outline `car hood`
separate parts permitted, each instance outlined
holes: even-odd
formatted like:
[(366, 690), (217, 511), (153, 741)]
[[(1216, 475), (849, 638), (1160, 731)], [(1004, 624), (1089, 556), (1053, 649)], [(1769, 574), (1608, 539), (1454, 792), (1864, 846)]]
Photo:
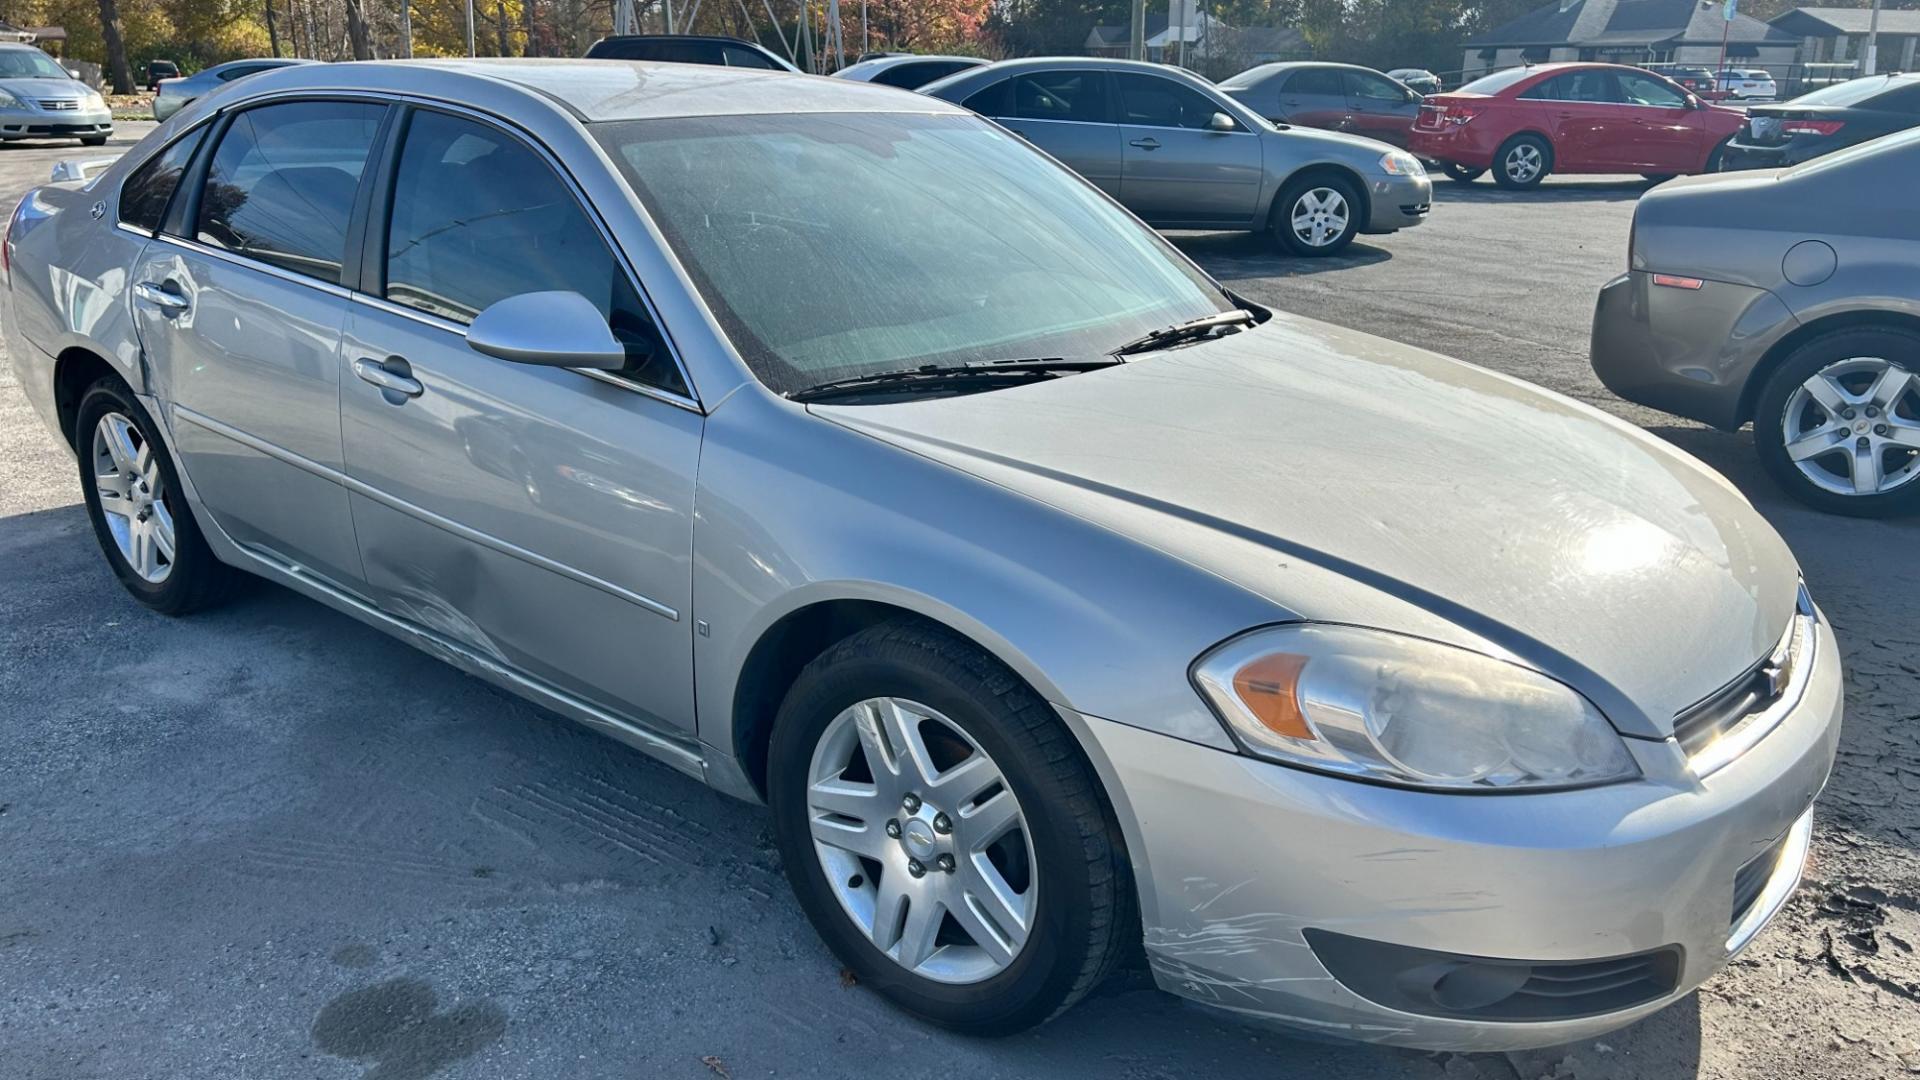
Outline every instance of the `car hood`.
[(86, 85), (74, 79), (49, 78), (16, 78), (0, 79), (0, 88), (19, 97), (32, 99), (81, 98), (91, 91)]
[(1262, 134), (1267, 138), (1284, 140), (1297, 150), (1305, 143), (1314, 145), (1323, 153), (1361, 161), (1370, 166), (1377, 162), (1380, 156), (1398, 148), (1382, 141), (1353, 134), (1290, 124), (1285, 126), (1276, 126), (1276, 130)]
[(1798, 601), (1798, 567), (1779, 536), (1725, 479), (1660, 440), (1566, 397), (1431, 353), (1312, 321), (1280, 315), (1257, 330), (1138, 358), (1128, 365), (990, 393), (868, 406), (811, 406), (819, 415), (1004, 486), (1155, 547), (1273, 601), (1277, 620), (1296, 618), (1355, 623), (1445, 640), (1522, 661), (1576, 686), (1628, 733), (1663, 738), (1677, 713), (1740, 676), (1777, 643)]

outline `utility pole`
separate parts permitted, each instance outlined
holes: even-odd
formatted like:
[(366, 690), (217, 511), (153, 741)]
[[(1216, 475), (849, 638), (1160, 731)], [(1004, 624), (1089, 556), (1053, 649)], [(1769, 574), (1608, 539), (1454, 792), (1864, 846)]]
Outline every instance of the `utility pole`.
[(404, 58), (413, 59), (413, 39), (411, 21), (411, 0), (401, 0), (400, 13), (400, 22), (401, 54)]
[(1145, 60), (1145, 32), (1146, 5), (1145, 0), (1132, 0), (1130, 19), (1130, 36), (1128, 58), (1136, 60)]
[(1871, 10), (1868, 35), (1866, 40), (1862, 75), (1872, 75), (1877, 73), (1877, 28), (1881, 5), (1881, 0), (1873, 0)]
[(466, 0), (466, 44), (469, 57), (477, 57), (475, 33), (475, 0)]

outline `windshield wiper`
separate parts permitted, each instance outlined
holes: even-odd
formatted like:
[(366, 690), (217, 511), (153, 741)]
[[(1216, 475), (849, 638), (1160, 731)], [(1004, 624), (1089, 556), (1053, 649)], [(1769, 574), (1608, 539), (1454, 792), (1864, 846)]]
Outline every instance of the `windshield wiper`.
[(1170, 347), (1179, 343), (1209, 336), (1226, 327), (1252, 324), (1258, 321), (1254, 313), (1241, 309), (1227, 311), (1195, 319), (1151, 332), (1121, 346), (1113, 351), (1113, 356), (1125, 356)]
[(1011, 379), (1046, 378), (1060, 374), (1109, 367), (1126, 362), (1110, 356), (1090, 359), (1049, 358), (997, 361), (979, 361), (953, 365), (923, 365), (918, 367), (877, 372), (828, 381), (786, 393), (790, 400), (804, 402), (869, 390), (896, 388), (905, 385), (914, 387)]

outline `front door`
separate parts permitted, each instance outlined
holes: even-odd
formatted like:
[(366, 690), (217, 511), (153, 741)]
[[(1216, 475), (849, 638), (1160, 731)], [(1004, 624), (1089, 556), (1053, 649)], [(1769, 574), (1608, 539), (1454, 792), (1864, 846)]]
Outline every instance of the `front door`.
[[(471, 119), (419, 108), (405, 121), (386, 234), (367, 237), (379, 272), (351, 311), (345, 334), (341, 419), (353, 514), (369, 590), (382, 608), (540, 682), (657, 729), (692, 731), (691, 546), (693, 498), (703, 419), (631, 278), (574, 192), (531, 146), (502, 130)], [(463, 329), (481, 310), (510, 295), (570, 290), (593, 300), (635, 356), (629, 371), (601, 378), (571, 369), (506, 362), (469, 349)]]
[(1228, 131), (1212, 128), (1214, 115), (1228, 115), (1217, 102), (1190, 87), (1158, 75), (1124, 72), (1115, 74), (1121, 113), (1120, 133), (1124, 144), (1121, 201), (1145, 220), (1157, 225), (1206, 224), (1241, 227), (1253, 220), (1264, 177), (1260, 137), (1236, 120)]
[(1066, 165), (1107, 193), (1120, 196), (1122, 165), (1119, 133), (1112, 119), (1111, 94), (1106, 71), (1094, 68), (1073, 68), (1025, 73), (995, 84), (966, 101), (966, 106), (989, 117)]
[(1613, 73), (1604, 69), (1582, 67), (1559, 75), (1522, 94), (1523, 98), (1537, 101), (1549, 130), (1555, 158), (1552, 168), (1564, 172), (1592, 172), (1629, 167), (1632, 122), (1631, 111), (1621, 106)]
[(1409, 144), (1412, 125), (1419, 109), (1420, 97), (1392, 80), (1368, 71), (1347, 70), (1343, 72), (1352, 132), (1403, 148)]
[(339, 348), (347, 307), (343, 276), (352, 206), (387, 105), (366, 102), (300, 101), (260, 106), (238, 114), (219, 137), (200, 188), (186, 191), (162, 237), (149, 245), (132, 274), (136, 324), (184, 471), (221, 528), (242, 545), (350, 591), (360, 580), (359, 558), (341, 475), (343, 456), (339, 422)]
[(1631, 133), (1631, 165), (1635, 170), (1650, 173), (1690, 173), (1702, 167), (1708, 148), (1702, 144), (1706, 134), (1697, 109), (1692, 108), (1684, 93), (1668, 82), (1645, 75), (1623, 71), (1616, 74), (1626, 108), (1633, 113)]

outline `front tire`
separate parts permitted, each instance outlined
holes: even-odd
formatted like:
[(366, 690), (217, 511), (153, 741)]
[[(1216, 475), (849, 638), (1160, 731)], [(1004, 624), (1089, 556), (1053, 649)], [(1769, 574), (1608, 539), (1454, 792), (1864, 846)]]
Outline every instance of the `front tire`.
[(1535, 135), (1518, 135), (1504, 143), (1495, 155), (1493, 171), (1497, 185), (1510, 190), (1530, 190), (1536, 188), (1550, 174), (1553, 164), (1552, 146), (1544, 139)]
[(1300, 178), (1290, 181), (1275, 200), (1271, 223), (1276, 238), (1285, 251), (1299, 256), (1322, 257), (1333, 255), (1345, 249), (1359, 232), (1365, 208), (1353, 184), (1339, 177), (1321, 175)]
[(103, 135), (97, 136), (84, 136), (79, 139), (83, 146), (101, 146), (106, 144), (108, 137)]
[(228, 596), (240, 573), (219, 562), (208, 547), (186, 502), (176, 468), (149, 415), (121, 380), (109, 376), (96, 382), (83, 394), (76, 422), (76, 452), (86, 508), (102, 551), (125, 588), (141, 603), (165, 614), (179, 615), (214, 605)]
[(1779, 484), (1800, 501), (1826, 512), (1862, 517), (1881, 517), (1920, 511), (1920, 333), (1888, 327), (1833, 331), (1815, 338), (1788, 354), (1767, 380), (1755, 405), (1754, 436), (1762, 463)]
[(769, 800), (783, 863), (803, 909), (833, 951), (858, 979), (904, 1009), (946, 1027), (975, 1034), (1006, 1034), (1043, 1022), (1091, 991), (1138, 936), (1122, 843), (1090, 766), (1049, 705), (996, 660), (942, 628), (904, 618), (871, 627), (831, 647), (802, 671), (778, 712), (769, 750)]

